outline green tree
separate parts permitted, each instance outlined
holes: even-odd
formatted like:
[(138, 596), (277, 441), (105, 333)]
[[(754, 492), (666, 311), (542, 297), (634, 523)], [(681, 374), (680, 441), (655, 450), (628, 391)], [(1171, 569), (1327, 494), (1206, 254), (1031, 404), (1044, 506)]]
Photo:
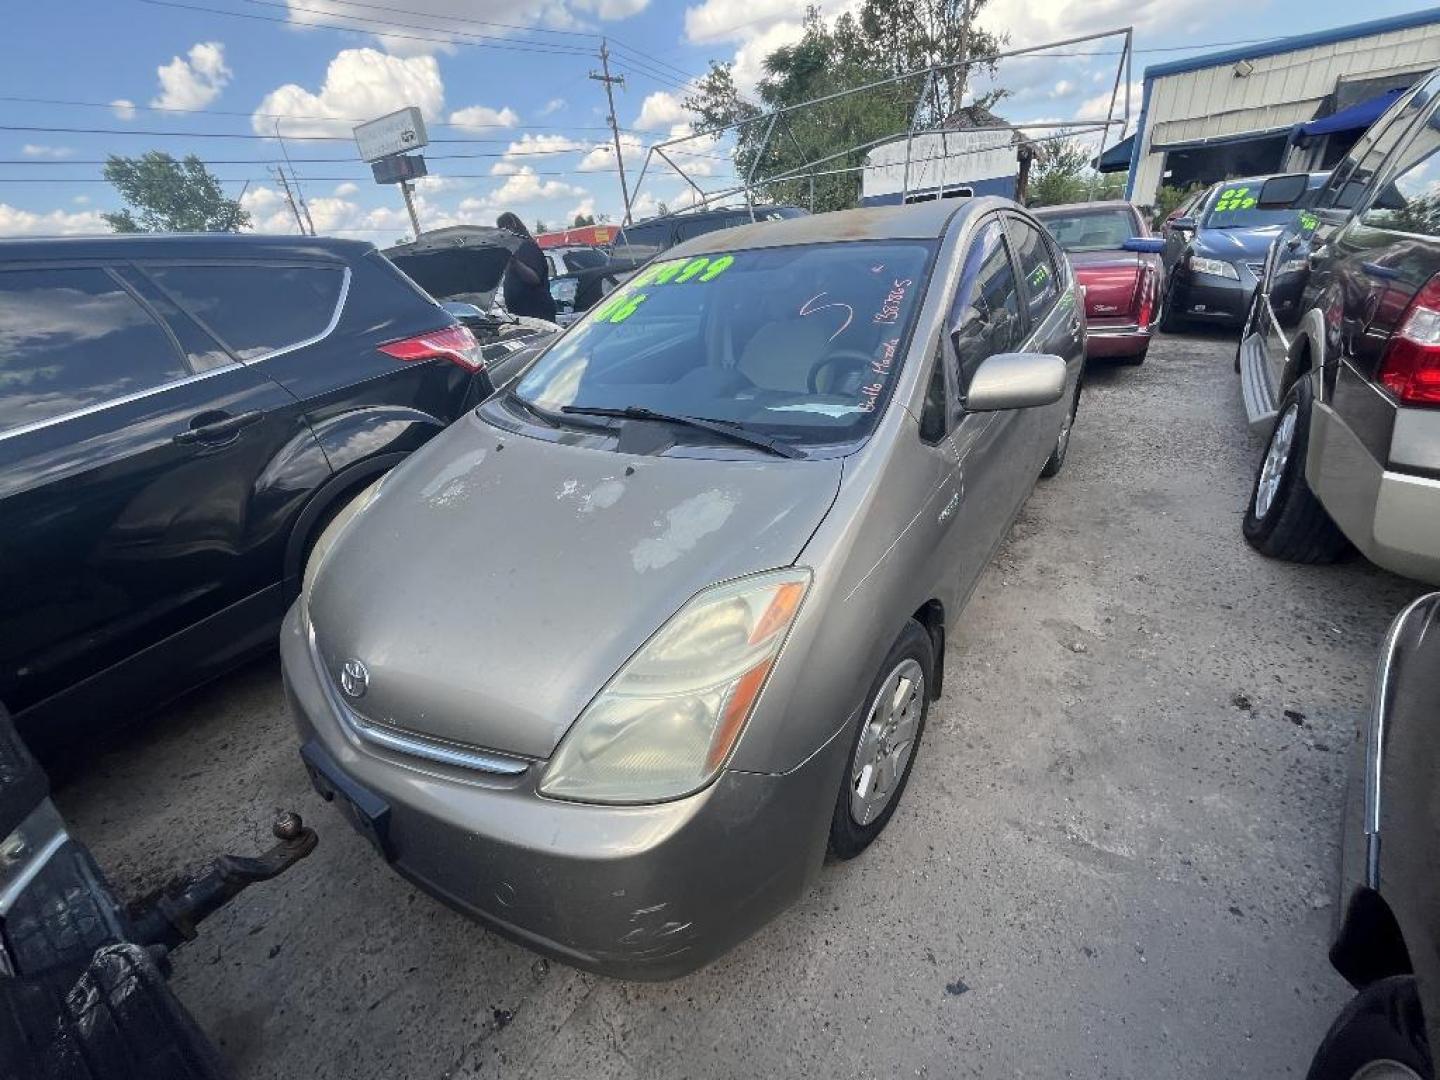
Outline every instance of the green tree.
[(1026, 201), (1028, 205), (1038, 207), (1123, 197), (1125, 173), (1100, 174), (1092, 165), (1092, 150), (1078, 141), (1063, 137), (1042, 145), (1028, 186)]
[(572, 223), (573, 228), (592, 226), (597, 223), (595, 215), (589, 215), (577, 213)]
[(151, 151), (139, 157), (110, 155), (103, 170), (104, 178), (114, 186), (128, 207), (102, 216), (116, 232), (236, 232), (250, 223), (250, 215), (238, 202), (225, 196), (217, 179), (197, 156), (189, 155), (180, 162), (165, 152)]
[[(908, 130), (919, 103), (920, 127), (936, 126), (955, 115), (965, 100), (968, 81), (978, 71), (993, 72), (992, 61), (950, 68), (930, 81), (922, 74), (782, 115), (767, 141), (768, 122), (752, 122), (759, 114), (937, 64), (993, 55), (1004, 39), (979, 28), (975, 21), (988, 0), (864, 0), (858, 10), (827, 23), (814, 5), (807, 10), (801, 41), (773, 50), (764, 60), (765, 76), (758, 85), (759, 103), (740, 96), (730, 65), (714, 62), (684, 104), (695, 114), (701, 131), (748, 120), (736, 133), (735, 161), (739, 174), (763, 177), (803, 169), (807, 164), (825, 159), (816, 172), (864, 166), (866, 149), (853, 149)], [(858, 171), (815, 178), (815, 209), (837, 209), (855, 205), (859, 189)], [(775, 201), (809, 203), (810, 179), (803, 176), (765, 186), (766, 195)], [(975, 102), (986, 109), (1004, 94), (996, 90)]]
[(1178, 207), (1203, 186), (1197, 182), (1182, 188), (1163, 184), (1158, 191), (1153, 209), (1152, 225), (1158, 227), (1172, 211)]

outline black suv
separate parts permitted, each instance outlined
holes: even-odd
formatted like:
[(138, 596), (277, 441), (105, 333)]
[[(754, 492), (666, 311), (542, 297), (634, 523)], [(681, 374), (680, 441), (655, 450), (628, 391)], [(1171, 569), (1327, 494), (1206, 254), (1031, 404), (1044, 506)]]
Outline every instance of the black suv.
[[(1440, 71), (1424, 78), (1378, 119), (1329, 177), (1309, 213), (1309, 250), (1302, 265), (1280, 246), (1272, 250), (1241, 348), (1242, 395), (1251, 427), (1270, 436), (1242, 525), (1247, 540), (1263, 554), (1303, 562), (1333, 561), (1353, 545), (1381, 567), (1440, 584)], [(1267, 180), (1259, 196), (1260, 207), (1292, 205), (1304, 196), (1305, 176), (1297, 174)], [(1296, 289), (1287, 274), (1301, 273), (1298, 302), (1288, 316), (1276, 307), (1281, 287)]]
[(767, 206), (751, 209), (743, 206), (712, 209), (666, 215), (645, 220), (623, 228), (612, 245), (611, 257), (614, 262), (644, 263), (668, 248), (707, 233), (763, 221), (805, 216), (808, 212), (798, 207), (782, 206)]
[(311, 541), (345, 501), (487, 394), (483, 357), (474, 337), (367, 243), (329, 239), (198, 235), (0, 241), (0, 613), (0, 698), (35, 751), (51, 761), (81, 719), (112, 728), (271, 646)]

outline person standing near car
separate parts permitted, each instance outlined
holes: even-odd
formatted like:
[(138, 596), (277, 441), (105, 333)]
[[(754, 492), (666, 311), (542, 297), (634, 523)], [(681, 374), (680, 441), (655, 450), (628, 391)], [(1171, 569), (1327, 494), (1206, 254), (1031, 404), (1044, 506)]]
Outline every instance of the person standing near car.
[(507, 211), (498, 217), (497, 226), (521, 238), (522, 244), (512, 255), (504, 275), (503, 284), (505, 304), (510, 313), (519, 316), (528, 316), (556, 322), (557, 310), (549, 288), (547, 263), (541, 250), (519, 217)]

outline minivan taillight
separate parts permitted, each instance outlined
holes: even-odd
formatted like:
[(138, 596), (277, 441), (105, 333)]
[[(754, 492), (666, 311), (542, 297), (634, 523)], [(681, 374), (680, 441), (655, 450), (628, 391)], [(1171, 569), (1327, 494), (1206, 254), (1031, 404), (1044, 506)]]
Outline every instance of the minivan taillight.
[(1405, 405), (1440, 406), (1440, 274), (1436, 274), (1419, 290), (1407, 308), (1382, 357), (1378, 375), (1379, 381)]
[(454, 363), (473, 373), (483, 370), (485, 365), (479, 344), (469, 329), (463, 326), (457, 325), (395, 341), (379, 346), (381, 352), (404, 361), (419, 361), (433, 359), (443, 359)]

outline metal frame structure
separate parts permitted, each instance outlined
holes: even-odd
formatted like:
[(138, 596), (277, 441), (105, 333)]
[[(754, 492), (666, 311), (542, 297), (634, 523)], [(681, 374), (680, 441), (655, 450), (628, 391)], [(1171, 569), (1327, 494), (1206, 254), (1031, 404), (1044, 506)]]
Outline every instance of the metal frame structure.
[[(919, 128), (925, 102), (938, 75), (981, 65), (1117, 37), (1123, 38), (1106, 118), (1065, 123), (1023, 123), (965, 128), (965, 132), (1047, 130), (1060, 132), (1027, 141), (1037, 143), (1100, 132), (1099, 154), (1104, 154), (1111, 129), (1118, 126), (1123, 134), (1131, 115), (1131, 73), (1133, 54), (1133, 27), (1119, 28), (945, 64), (931, 65), (758, 114), (732, 123), (657, 142), (648, 148), (638, 179), (626, 200), (625, 221), (629, 222), (653, 159), (657, 156), (694, 190), (699, 200), (687, 209), (702, 210), (714, 202), (742, 194), (753, 221), (756, 193), (767, 186), (808, 177), (813, 210), (816, 177), (865, 171), (869, 164), (818, 171), (817, 166), (906, 136), (906, 153), (901, 202), (909, 202), (911, 165), (949, 158), (949, 154), (914, 159), (913, 145), (916, 135), (953, 130), (942, 127), (927, 129)], [(777, 174), (756, 178), (759, 167), (780, 119), (835, 100), (923, 77), (924, 81), (915, 102), (908, 132), (898, 131), (826, 155)], [(766, 129), (743, 183), (709, 194), (677, 163), (673, 147), (700, 139), (710, 139), (763, 121)], [(1115, 116), (1123, 81), (1123, 116)], [(787, 121), (785, 129), (799, 150), (799, 145)], [(1093, 198), (1098, 174), (1089, 191)]]

